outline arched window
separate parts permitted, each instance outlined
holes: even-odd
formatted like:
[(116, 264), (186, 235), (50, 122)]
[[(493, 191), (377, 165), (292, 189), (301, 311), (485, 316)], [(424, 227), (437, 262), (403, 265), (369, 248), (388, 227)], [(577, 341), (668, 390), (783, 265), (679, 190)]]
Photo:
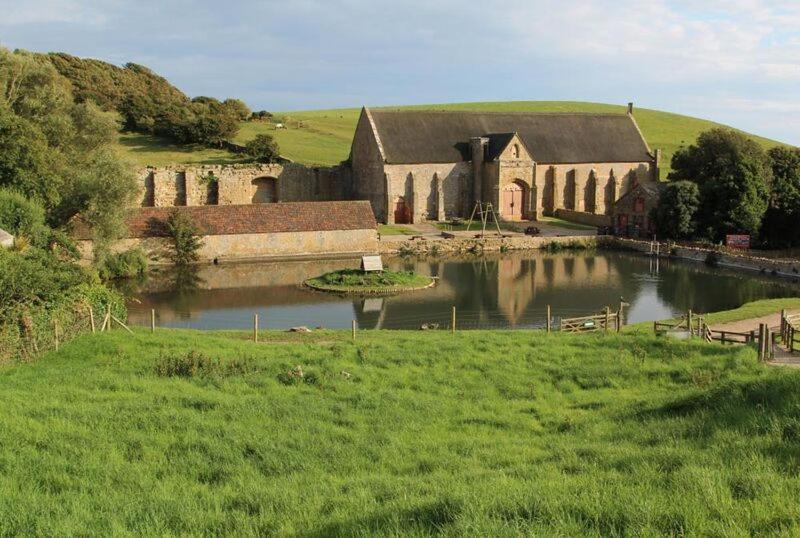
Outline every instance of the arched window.
[(277, 187), (275, 178), (267, 177), (252, 179), (252, 184), (254, 188), (252, 199), (252, 203), (272, 203), (277, 202)]

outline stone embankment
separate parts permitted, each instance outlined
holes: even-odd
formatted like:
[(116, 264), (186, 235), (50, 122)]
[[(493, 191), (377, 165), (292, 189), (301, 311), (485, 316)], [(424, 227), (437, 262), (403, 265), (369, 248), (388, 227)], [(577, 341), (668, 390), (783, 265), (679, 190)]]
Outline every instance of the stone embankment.
[(597, 238), (593, 236), (539, 237), (514, 235), (505, 237), (489, 236), (482, 238), (469, 237), (431, 238), (410, 239), (406, 238), (395, 240), (385, 237), (378, 243), (379, 254), (387, 254), (434, 255), (432, 254), (504, 251), (541, 249), (554, 244), (558, 244), (564, 248), (590, 248), (597, 245)]
[(649, 253), (654, 250), (656, 245), (659, 257), (666, 258), (675, 258), (703, 262), (715, 266), (755, 271), (766, 274), (791, 278), (800, 281), (800, 259), (774, 259), (761, 257), (745, 252), (737, 253), (709, 248), (687, 246), (670, 243), (655, 243), (646, 241), (615, 237), (604, 236), (598, 238), (598, 244), (611, 248), (617, 248)]

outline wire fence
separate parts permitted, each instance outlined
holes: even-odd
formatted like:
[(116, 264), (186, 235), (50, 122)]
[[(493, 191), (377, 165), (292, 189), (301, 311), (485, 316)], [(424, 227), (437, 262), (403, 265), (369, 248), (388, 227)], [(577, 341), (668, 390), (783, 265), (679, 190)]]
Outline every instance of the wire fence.
[[(207, 330), (227, 330), (252, 331), (255, 325), (259, 330), (288, 330), (301, 327), (312, 329), (352, 329), (354, 323), (358, 330), (381, 329), (408, 330), (453, 330), (453, 326), (459, 330), (547, 330), (558, 331), (564, 319), (602, 315), (601, 309), (591, 311), (575, 308), (556, 309), (545, 306), (518, 312), (497, 309), (452, 307), (427, 313), (379, 310), (366, 310), (334, 309), (330, 311), (310, 312), (306, 308), (295, 312), (290, 309), (264, 307), (231, 309), (219, 311), (211, 310), (191, 311), (174, 308), (149, 308), (133, 305), (128, 309), (128, 325), (154, 328), (177, 328)], [(616, 323), (617, 309), (610, 313)], [(624, 324), (624, 316), (619, 321)]]

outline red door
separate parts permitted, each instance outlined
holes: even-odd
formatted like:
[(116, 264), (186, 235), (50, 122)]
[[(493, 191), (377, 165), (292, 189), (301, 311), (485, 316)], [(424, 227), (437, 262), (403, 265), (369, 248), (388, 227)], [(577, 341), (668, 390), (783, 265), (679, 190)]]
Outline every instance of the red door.
[(394, 215), (394, 222), (397, 224), (408, 224), (410, 220), (409, 217), (409, 212), (405, 202), (404, 198), (401, 197), (397, 199), (395, 204)]

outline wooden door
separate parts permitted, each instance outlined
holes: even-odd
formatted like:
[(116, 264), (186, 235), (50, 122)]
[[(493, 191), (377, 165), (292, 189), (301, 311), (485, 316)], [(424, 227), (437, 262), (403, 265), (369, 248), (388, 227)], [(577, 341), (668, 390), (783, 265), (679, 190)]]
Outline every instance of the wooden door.
[(409, 216), (409, 212), (405, 202), (404, 198), (401, 197), (396, 200), (395, 204), (394, 213), (394, 222), (397, 224), (408, 224), (410, 220)]
[(522, 218), (523, 196), (522, 188), (516, 184), (512, 184), (504, 189), (503, 194), (503, 206), (502, 216), (508, 220), (519, 220)]

